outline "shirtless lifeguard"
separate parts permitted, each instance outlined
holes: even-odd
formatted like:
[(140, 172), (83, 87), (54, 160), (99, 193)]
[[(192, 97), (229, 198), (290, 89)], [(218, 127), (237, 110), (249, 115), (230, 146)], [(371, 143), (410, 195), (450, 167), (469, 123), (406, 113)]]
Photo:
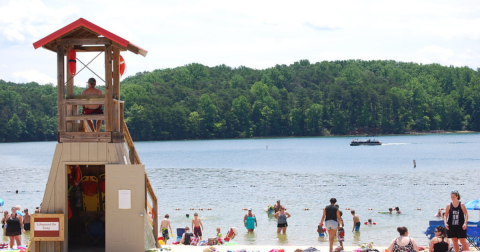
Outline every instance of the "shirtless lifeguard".
[[(103, 92), (95, 87), (96, 85), (96, 81), (93, 77), (88, 80), (88, 88), (83, 91), (81, 95), (103, 95)], [(83, 106), (83, 112), (81, 112), (85, 115), (92, 114), (103, 114), (102, 105), (100, 104), (88, 104), (84, 105)], [(97, 120), (96, 123), (96, 127), (93, 126), (93, 122), (92, 120), (88, 120), (87, 122), (91, 129), (93, 129), (95, 132), (99, 132), (101, 124), (102, 124), (102, 120)]]
[(194, 213), (194, 218), (192, 220), (192, 227), (194, 231), (194, 235), (200, 239), (198, 240), (202, 240), (202, 235), (203, 225), (200, 219), (199, 217), (198, 219), (198, 213)]

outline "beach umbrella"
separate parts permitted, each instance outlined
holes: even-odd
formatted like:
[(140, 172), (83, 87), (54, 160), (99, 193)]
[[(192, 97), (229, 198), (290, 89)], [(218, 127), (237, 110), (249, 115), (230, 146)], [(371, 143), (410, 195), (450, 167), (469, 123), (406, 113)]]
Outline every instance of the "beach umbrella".
[[(480, 210), (480, 199), (475, 199), (477, 200), (474, 200), (467, 202), (464, 204), (467, 210)], [(479, 220), (480, 218), (480, 211), (479, 213)]]
[(467, 210), (480, 210), (480, 199), (475, 199), (477, 200), (473, 200), (465, 203), (465, 206)]

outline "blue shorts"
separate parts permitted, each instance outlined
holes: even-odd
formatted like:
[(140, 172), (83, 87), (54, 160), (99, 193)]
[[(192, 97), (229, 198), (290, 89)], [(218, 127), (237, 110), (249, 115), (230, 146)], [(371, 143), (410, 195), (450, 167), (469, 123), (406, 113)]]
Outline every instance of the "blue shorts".
[(338, 227), (338, 222), (334, 220), (329, 220), (325, 221), (325, 228), (328, 230), (336, 230)]

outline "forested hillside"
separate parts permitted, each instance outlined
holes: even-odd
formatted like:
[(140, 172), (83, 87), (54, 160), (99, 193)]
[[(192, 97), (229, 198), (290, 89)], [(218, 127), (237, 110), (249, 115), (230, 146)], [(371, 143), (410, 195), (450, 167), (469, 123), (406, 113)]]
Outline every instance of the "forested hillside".
[[(365, 61), (357, 60), (311, 63), (305, 59), (290, 65), (280, 65), (264, 70), (257, 70), (245, 67), (233, 68), (224, 65), (209, 67), (197, 63), (171, 69), (164, 69), (140, 73), (125, 79), (121, 84), (121, 100), (125, 101), (125, 117), (134, 140), (157, 140), (305, 136), (342, 135), (349, 134), (402, 134), (410, 131), (423, 132), (435, 130), (465, 130), (480, 131), (480, 72), (466, 67), (447, 67), (434, 64), (424, 65), (391, 61)], [(34, 83), (26, 84), (5, 83), (0, 80), (0, 100), (1, 106), (0, 125), (5, 125), (0, 131), (0, 141), (54, 140), (56, 136), (56, 88), (49, 86), (40, 86)]]

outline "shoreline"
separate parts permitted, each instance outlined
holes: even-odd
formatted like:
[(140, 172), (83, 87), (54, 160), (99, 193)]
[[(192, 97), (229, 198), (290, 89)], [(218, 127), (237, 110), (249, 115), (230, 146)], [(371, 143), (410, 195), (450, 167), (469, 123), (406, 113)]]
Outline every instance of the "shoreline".
[[(282, 249), (286, 252), (302, 251), (308, 248), (314, 248), (318, 250), (318, 251), (327, 252), (329, 251), (329, 246), (308, 246), (302, 245), (298, 246), (292, 245), (243, 245), (227, 246), (223, 245), (217, 246), (218, 245), (208, 246), (197, 246), (175, 245), (162, 245), (163, 251), (169, 251), (168, 249), (172, 249), (170, 251), (177, 252), (204, 252), (205, 249), (213, 247), (216, 252), (238, 251), (245, 252), (269, 252), (274, 249), (278, 250)], [(356, 251), (360, 247), (350, 246), (344, 246), (344, 251)], [(372, 250), (373, 249), (377, 249), (379, 252), (383, 252), (388, 248), (384, 246), (373, 246)], [(334, 245), (334, 249), (339, 246), (337, 241)], [(161, 251), (158, 248), (157, 251)]]

